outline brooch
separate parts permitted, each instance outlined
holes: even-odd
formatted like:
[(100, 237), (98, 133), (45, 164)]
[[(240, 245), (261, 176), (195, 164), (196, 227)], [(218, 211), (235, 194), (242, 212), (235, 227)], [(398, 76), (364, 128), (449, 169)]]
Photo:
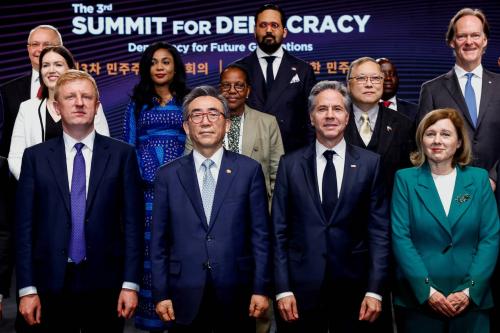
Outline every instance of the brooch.
[(463, 195), (458, 196), (454, 199), (459, 203), (457, 204), (461, 204), (469, 200), (470, 198), (471, 200), (471, 195), (467, 194), (463, 194)]

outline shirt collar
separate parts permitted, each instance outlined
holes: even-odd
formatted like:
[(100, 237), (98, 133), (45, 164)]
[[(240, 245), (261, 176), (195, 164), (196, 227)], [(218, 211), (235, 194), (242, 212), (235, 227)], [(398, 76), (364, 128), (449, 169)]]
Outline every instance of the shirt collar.
[[(466, 75), (465, 74), (469, 73), (464, 69), (459, 66), (460, 65), (455, 64), (454, 69), (456, 74), (458, 78), (461, 78)], [(473, 73), (473, 74), (481, 79), (482, 78), (483, 70), (482, 64), (481, 64), (475, 68), (475, 69), (470, 72)]]
[[(199, 172), (202, 165), (202, 164), (207, 158), (201, 154), (195, 149), (193, 149), (193, 157), (195, 165), (195, 169)], [(214, 161), (214, 167), (219, 168), (222, 160), (224, 149), (222, 146), (210, 157), (208, 158)]]
[(316, 157), (317, 159), (323, 157), (323, 153), (327, 150), (334, 150), (337, 156), (338, 155), (341, 159), (345, 160), (346, 148), (346, 142), (344, 138), (342, 138), (342, 139), (337, 145), (332, 148), (328, 148), (322, 144), (317, 140), (316, 141), (315, 147), (316, 151)]
[(86, 147), (88, 147), (91, 152), (93, 151), (93, 147), (95, 136), (95, 128), (94, 130), (81, 140), (77, 140), (70, 136), (70, 135), (63, 131), (63, 137), (65, 148), (66, 154), (68, 155), (74, 147), (75, 144), (79, 142), (83, 143)]
[[(396, 95), (394, 95), (394, 96), (387, 100), (388, 101), (392, 102), (391, 103), (391, 105), (389, 107), (393, 105), (396, 105), (397, 107), (397, 102)], [(382, 99), (380, 99), (380, 102), (384, 102), (384, 100)]]
[[(371, 108), (367, 111), (368, 116), (370, 120), (370, 123), (373, 123), (373, 120), (377, 117), (378, 113), (379, 107), (378, 103)], [(358, 122), (361, 116), (361, 114), (365, 111), (363, 111), (354, 104), (353, 105), (353, 111), (355, 116), (355, 120)]]
[(32, 69), (31, 82), (40, 82), (40, 76), (39, 71), (38, 71), (33, 68)]
[(261, 50), (260, 47), (257, 47), (256, 52), (258, 58), (261, 59), (268, 56), (274, 56), (277, 58), (282, 58), (284, 54), (284, 51), (282, 47), (280, 46), (277, 51), (276, 51), (272, 54), (270, 54), (270, 55)]

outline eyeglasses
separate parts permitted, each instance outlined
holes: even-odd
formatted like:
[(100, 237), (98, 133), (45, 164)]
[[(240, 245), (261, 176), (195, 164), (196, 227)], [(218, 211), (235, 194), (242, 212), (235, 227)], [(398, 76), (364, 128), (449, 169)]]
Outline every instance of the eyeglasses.
[(202, 122), (205, 115), (210, 123), (217, 121), (220, 117), (225, 115), (221, 112), (217, 111), (209, 111), (207, 112), (196, 112), (192, 113), (188, 116), (191, 121), (196, 124), (198, 124)]
[(233, 86), (237, 92), (241, 92), (247, 87), (246, 84), (241, 82), (231, 83), (223, 82), (225, 83), (221, 83), (220, 86), (221, 91), (226, 92), (230, 91)]
[(382, 76), (355, 76), (357, 77), (352, 77), (348, 79), (351, 80), (355, 80), (357, 84), (361, 85), (362, 84), (366, 84), (368, 80), (370, 80), (372, 84), (379, 84), (383, 81), (384, 77)]
[(264, 29), (268, 29), (266, 28), (271, 27), (272, 30), (276, 30), (280, 28), (281, 27), (280, 24), (279, 24), (275, 22), (260, 22), (258, 25), (259, 28)]
[(49, 47), (58, 46), (58, 45), (50, 43), (51, 42), (46, 42), (42, 43), (38, 42), (32, 42), (34, 43), (29, 43), (26, 45), (33, 48), (37, 48), (41, 47), (44, 48)]
[(465, 41), (469, 37), (472, 39), (470, 40), (476, 41), (480, 40), (483, 35), (481, 34), (483, 33), (474, 33), (470, 34), (457, 34), (455, 38), (457, 41), (461, 42)]

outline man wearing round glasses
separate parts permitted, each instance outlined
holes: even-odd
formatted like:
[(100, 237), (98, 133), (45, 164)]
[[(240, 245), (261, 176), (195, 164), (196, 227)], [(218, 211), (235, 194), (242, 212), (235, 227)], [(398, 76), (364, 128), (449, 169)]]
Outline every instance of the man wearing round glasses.
[(194, 89), (186, 97), (183, 105), (184, 129), (193, 144), (193, 152), (159, 168), (155, 182), (155, 196), (153, 215), (151, 249), (153, 297), (156, 304), (156, 311), (162, 320), (173, 323), (168, 332), (255, 332), (255, 318), (262, 316), (269, 308), (270, 266), (269, 218), (265, 184), (261, 166), (251, 158), (225, 150), (223, 146), (224, 137), (230, 126), (228, 102), (212, 86), (202, 86)]
[(284, 12), (277, 4), (266, 4), (259, 8), (255, 16), (255, 38), (259, 47), (252, 53), (236, 62), (245, 66), (249, 73), (249, 77), (252, 88), (247, 104), (256, 110), (276, 116), (282, 136), (285, 152), (289, 152), (304, 146), (314, 140), (314, 131), (310, 125), (307, 109), (307, 97), (316, 80), (311, 65), (293, 56), (283, 49), (282, 44), (287, 35), (286, 20)]

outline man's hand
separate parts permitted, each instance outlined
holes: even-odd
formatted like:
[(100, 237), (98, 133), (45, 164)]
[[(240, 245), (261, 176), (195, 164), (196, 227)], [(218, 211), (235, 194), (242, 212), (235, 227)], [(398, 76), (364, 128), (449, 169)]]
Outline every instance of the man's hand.
[(156, 312), (160, 318), (161, 320), (166, 321), (166, 322), (175, 320), (175, 316), (172, 301), (169, 299), (157, 303), (156, 308)]
[(469, 298), (464, 292), (460, 291), (460, 292), (453, 293), (449, 295), (448, 294), (447, 300), (451, 303), (455, 310), (456, 310), (455, 315), (457, 315), (464, 311), (468, 306), (470, 302)]
[(429, 297), (428, 302), (431, 308), (435, 311), (447, 317), (452, 317), (456, 315), (456, 310), (455, 308), (445, 296), (441, 293), (440, 292), (436, 291)]
[(253, 317), (258, 318), (265, 314), (269, 307), (269, 301), (268, 297), (262, 295), (258, 295), (254, 294), (255, 295), (252, 295), (250, 304), (249, 309), (249, 316)]
[(138, 296), (136, 291), (128, 289), (122, 289), (119, 295), (118, 303), (117, 308), (118, 317), (122, 317), (126, 319), (130, 319), (133, 315), (138, 304)]
[(360, 309), (359, 316), (359, 320), (373, 322), (378, 318), (382, 310), (382, 302), (377, 299), (369, 296), (365, 296), (362, 302)]
[(30, 294), (20, 298), (19, 306), (19, 310), (26, 322), (30, 325), (41, 324), (41, 304), (39, 296), (36, 294)]
[(290, 295), (282, 298), (277, 301), (278, 305), (278, 308), (281, 316), (285, 321), (289, 322), (297, 320), (299, 317), (298, 313), (296, 300), (294, 295)]

